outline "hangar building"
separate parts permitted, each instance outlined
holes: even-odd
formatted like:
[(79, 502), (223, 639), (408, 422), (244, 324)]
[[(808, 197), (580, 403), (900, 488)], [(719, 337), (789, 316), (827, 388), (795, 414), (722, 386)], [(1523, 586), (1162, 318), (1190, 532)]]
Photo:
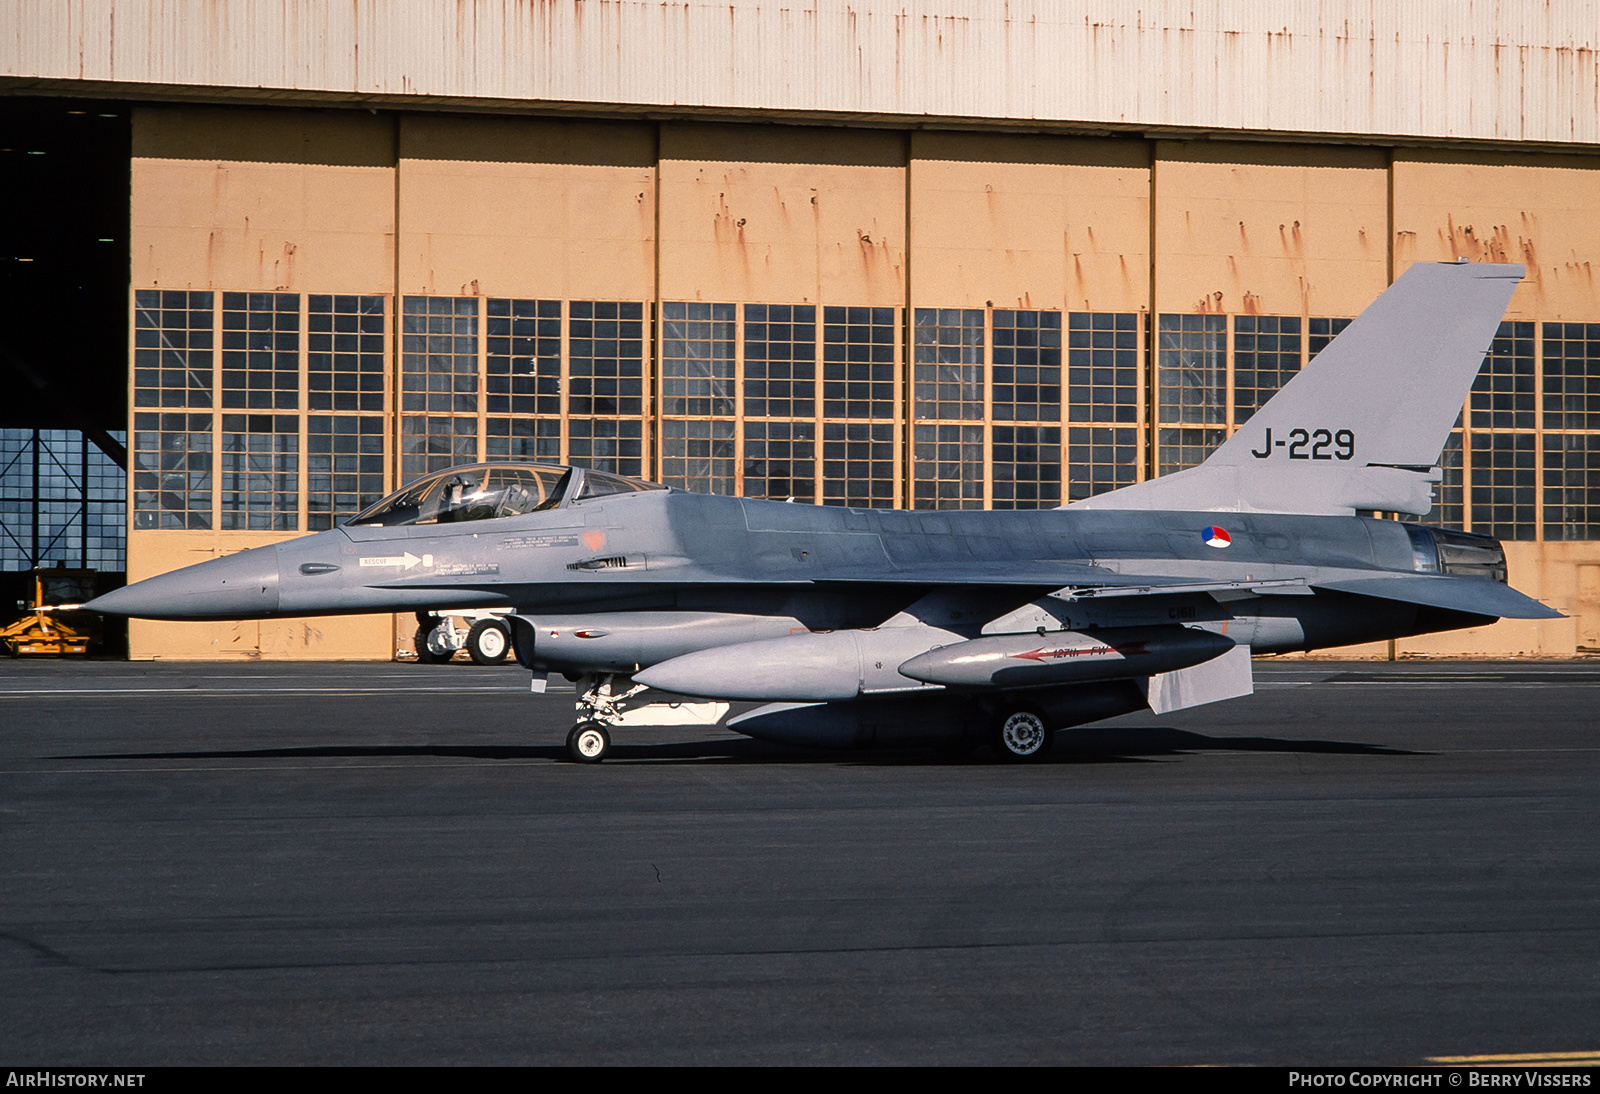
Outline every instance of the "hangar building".
[[(582, 464), (701, 490), (829, 504), (929, 507), (1048, 507), (1197, 463), (1412, 262), (1464, 259), (1529, 266), (1452, 438), (1436, 522), (1506, 539), (1513, 583), (1571, 616), (1409, 640), (1361, 654), (1571, 655), (1600, 645), (1600, 3), (1446, 3), (1043, 0), (481, 0), (404, 4), (370, 0), (0, 0), (0, 160), (11, 194), (5, 281), (13, 308), (0, 399), (0, 568), (62, 557), (138, 577), (332, 525), (412, 476), (455, 463), (508, 455)], [(385, 658), (409, 642), (414, 623), (388, 617), (231, 624), (131, 623), (133, 658)]]

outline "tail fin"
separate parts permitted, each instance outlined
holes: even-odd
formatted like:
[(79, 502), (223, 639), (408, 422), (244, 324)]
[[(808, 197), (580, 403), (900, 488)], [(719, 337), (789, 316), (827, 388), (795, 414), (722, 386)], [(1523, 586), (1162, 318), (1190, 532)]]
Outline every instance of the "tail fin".
[(1075, 508), (1168, 509), (1351, 514), (1359, 508), (1425, 515), (1431, 507), (1432, 483), (1440, 479), (1437, 461), (1519, 280), (1526, 274), (1522, 265), (1421, 263), (1411, 267), (1200, 466), (1075, 503)]

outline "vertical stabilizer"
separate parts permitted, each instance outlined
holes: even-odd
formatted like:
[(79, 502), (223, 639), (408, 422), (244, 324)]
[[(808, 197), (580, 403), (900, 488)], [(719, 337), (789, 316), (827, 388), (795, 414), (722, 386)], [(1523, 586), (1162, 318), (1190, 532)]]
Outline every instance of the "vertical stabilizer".
[(1092, 508), (1212, 510), (1348, 514), (1357, 509), (1390, 510), (1422, 515), (1431, 509), (1431, 483), (1438, 481), (1437, 461), (1524, 269), (1520, 264), (1421, 263), (1411, 267), (1200, 466), (1074, 504)]

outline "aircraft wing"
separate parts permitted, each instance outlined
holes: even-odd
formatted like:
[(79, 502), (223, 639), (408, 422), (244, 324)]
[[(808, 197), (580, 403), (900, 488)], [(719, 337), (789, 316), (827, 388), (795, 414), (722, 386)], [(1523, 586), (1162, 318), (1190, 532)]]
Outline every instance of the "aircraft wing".
[(1313, 587), (1501, 618), (1549, 619), (1563, 618), (1562, 614), (1507, 585), (1482, 577), (1396, 573), (1313, 581)]

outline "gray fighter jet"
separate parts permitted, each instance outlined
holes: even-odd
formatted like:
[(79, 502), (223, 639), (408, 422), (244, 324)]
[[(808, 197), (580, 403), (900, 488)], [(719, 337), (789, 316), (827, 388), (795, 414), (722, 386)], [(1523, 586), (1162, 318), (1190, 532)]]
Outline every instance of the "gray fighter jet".
[(703, 495), (580, 468), (504, 462), (456, 468), (415, 481), (336, 529), (220, 558), (133, 584), (90, 603), (98, 611), (160, 619), (235, 619), (508, 606), (516, 654), (540, 691), (550, 672), (578, 681), (578, 716), (567, 743), (574, 761), (603, 760), (618, 728), (718, 720), (735, 700), (766, 704), (727, 723), (752, 737), (827, 748), (919, 743), (962, 749), (988, 738), (1000, 756), (1026, 761), (1044, 755), (1056, 729), (1148, 708), (1161, 713), (1251, 692), (1251, 652), (1301, 651), (1480, 625), (1499, 617), (1550, 618), (1559, 614), (1507, 586), (1505, 551), (1494, 538), (1357, 515), (1358, 510), (1426, 515), (1441, 474), (1436, 462), (1524, 268), (1483, 264), (1416, 264), (1200, 466), (1050, 511), (872, 511)]

